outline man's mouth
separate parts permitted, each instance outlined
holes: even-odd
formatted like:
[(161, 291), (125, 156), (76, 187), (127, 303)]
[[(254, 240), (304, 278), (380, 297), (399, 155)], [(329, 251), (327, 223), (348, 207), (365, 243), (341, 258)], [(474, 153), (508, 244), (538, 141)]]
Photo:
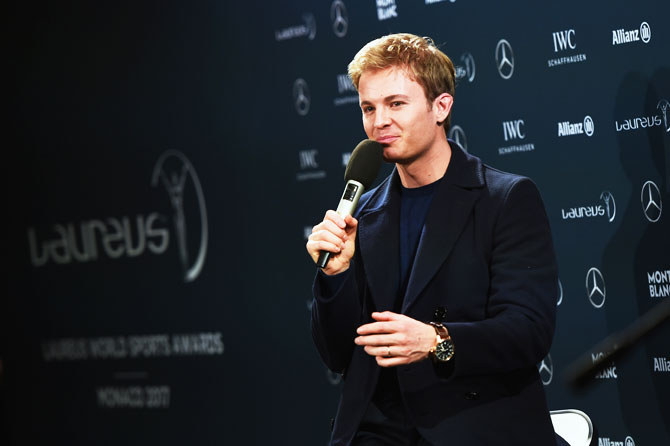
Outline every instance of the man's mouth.
[(377, 138), (376, 141), (380, 143), (381, 144), (390, 144), (399, 138), (398, 136), (394, 135), (385, 135), (387, 136), (382, 136)]

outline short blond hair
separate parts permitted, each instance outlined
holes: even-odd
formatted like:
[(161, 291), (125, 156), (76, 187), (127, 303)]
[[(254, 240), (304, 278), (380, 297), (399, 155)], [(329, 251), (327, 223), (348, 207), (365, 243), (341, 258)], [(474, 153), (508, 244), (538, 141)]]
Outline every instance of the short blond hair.
[[(404, 33), (383, 36), (368, 43), (358, 52), (348, 66), (348, 74), (354, 86), (358, 90), (360, 78), (365, 71), (385, 69), (389, 67), (399, 67), (405, 69), (413, 80), (421, 85), (429, 103), (433, 102), (441, 93), (447, 93), (454, 97), (455, 80), (454, 65), (448, 56), (438, 49), (431, 38)], [(444, 122), (445, 132), (449, 131), (451, 113)]]

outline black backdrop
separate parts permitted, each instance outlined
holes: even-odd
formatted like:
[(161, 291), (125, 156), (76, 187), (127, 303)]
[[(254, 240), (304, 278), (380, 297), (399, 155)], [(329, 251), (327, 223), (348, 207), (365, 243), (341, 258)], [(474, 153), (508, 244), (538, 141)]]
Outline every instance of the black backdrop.
[(600, 446), (665, 445), (670, 438), (670, 331), (667, 323), (635, 348), (627, 359), (611, 363), (584, 394), (573, 393), (562, 379), (566, 366), (584, 351), (596, 358), (601, 352), (588, 350), (603, 337), (624, 327), (670, 294), (670, 246), (668, 226), (670, 98), (670, 5), (660, 0), (595, 2), (347, 0), (256, 2), (31, 3), (11, 6), (7, 66), (11, 72), (5, 142), (9, 227), (6, 235), (9, 291), (2, 304), (1, 383), (5, 438), (12, 444), (325, 444), (342, 383), (320, 363), (309, 333), (310, 284), (315, 269), (304, 251), (305, 233), (339, 197), (347, 154), (364, 137), (354, 91), (344, 76), (348, 61), (365, 42), (392, 31), (429, 35), (454, 60), (459, 73), (450, 135), (490, 165), (532, 177), (541, 189), (552, 225), (560, 269), (558, 324), (552, 353), (539, 365), (552, 409), (577, 408), (587, 412), (597, 426)]

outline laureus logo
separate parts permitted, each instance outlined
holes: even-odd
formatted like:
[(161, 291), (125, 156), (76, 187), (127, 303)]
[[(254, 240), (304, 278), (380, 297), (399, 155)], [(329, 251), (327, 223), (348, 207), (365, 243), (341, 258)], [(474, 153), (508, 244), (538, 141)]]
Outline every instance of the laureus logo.
[[(207, 251), (208, 239), (208, 226), (206, 206), (204, 196), (199, 178), (193, 166), (183, 153), (175, 150), (168, 150), (160, 156), (154, 167), (152, 176), (151, 185), (156, 188), (161, 183), (168, 194), (169, 199), (173, 212), (174, 227), (177, 239), (179, 256), (183, 270), (183, 277), (185, 282), (191, 282), (198, 277), (204, 265)], [(184, 193), (189, 183), (194, 189), (199, 211), (200, 229), (200, 237), (194, 257), (189, 251), (189, 241), (184, 206)]]
[(660, 111), (663, 117), (663, 123), (666, 133), (670, 132), (670, 102), (665, 99), (661, 99), (658, 103), (656, 108)]
[(476, 67), (474, 57), (469, 53), (465, 53), (460, 56), (461, 65), (455, 66), (455, 75), (456, 79), (460, 80), (464, 79), (471, 83), (474, 81), (476, 73)]

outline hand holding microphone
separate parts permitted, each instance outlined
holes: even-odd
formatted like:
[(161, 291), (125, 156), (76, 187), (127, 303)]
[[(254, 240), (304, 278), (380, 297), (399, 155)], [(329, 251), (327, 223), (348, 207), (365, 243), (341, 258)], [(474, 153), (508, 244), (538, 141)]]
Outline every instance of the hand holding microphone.
[(368, 189), (377, 176), (382, 163), (382, 145), (373, 140), (364, 140), (359, 143), (351, 154), (345, 173), (345, 188), (336, 211), (329, 210), (326, 214), (323, 221), (314, 227), (306, 246), (309, 253), (317, 264), (327, 274), (332, 275), (345, 271), (348, 267), (355, 250), (355, 242), (357, 222), (352, 216), (363, 192)]

